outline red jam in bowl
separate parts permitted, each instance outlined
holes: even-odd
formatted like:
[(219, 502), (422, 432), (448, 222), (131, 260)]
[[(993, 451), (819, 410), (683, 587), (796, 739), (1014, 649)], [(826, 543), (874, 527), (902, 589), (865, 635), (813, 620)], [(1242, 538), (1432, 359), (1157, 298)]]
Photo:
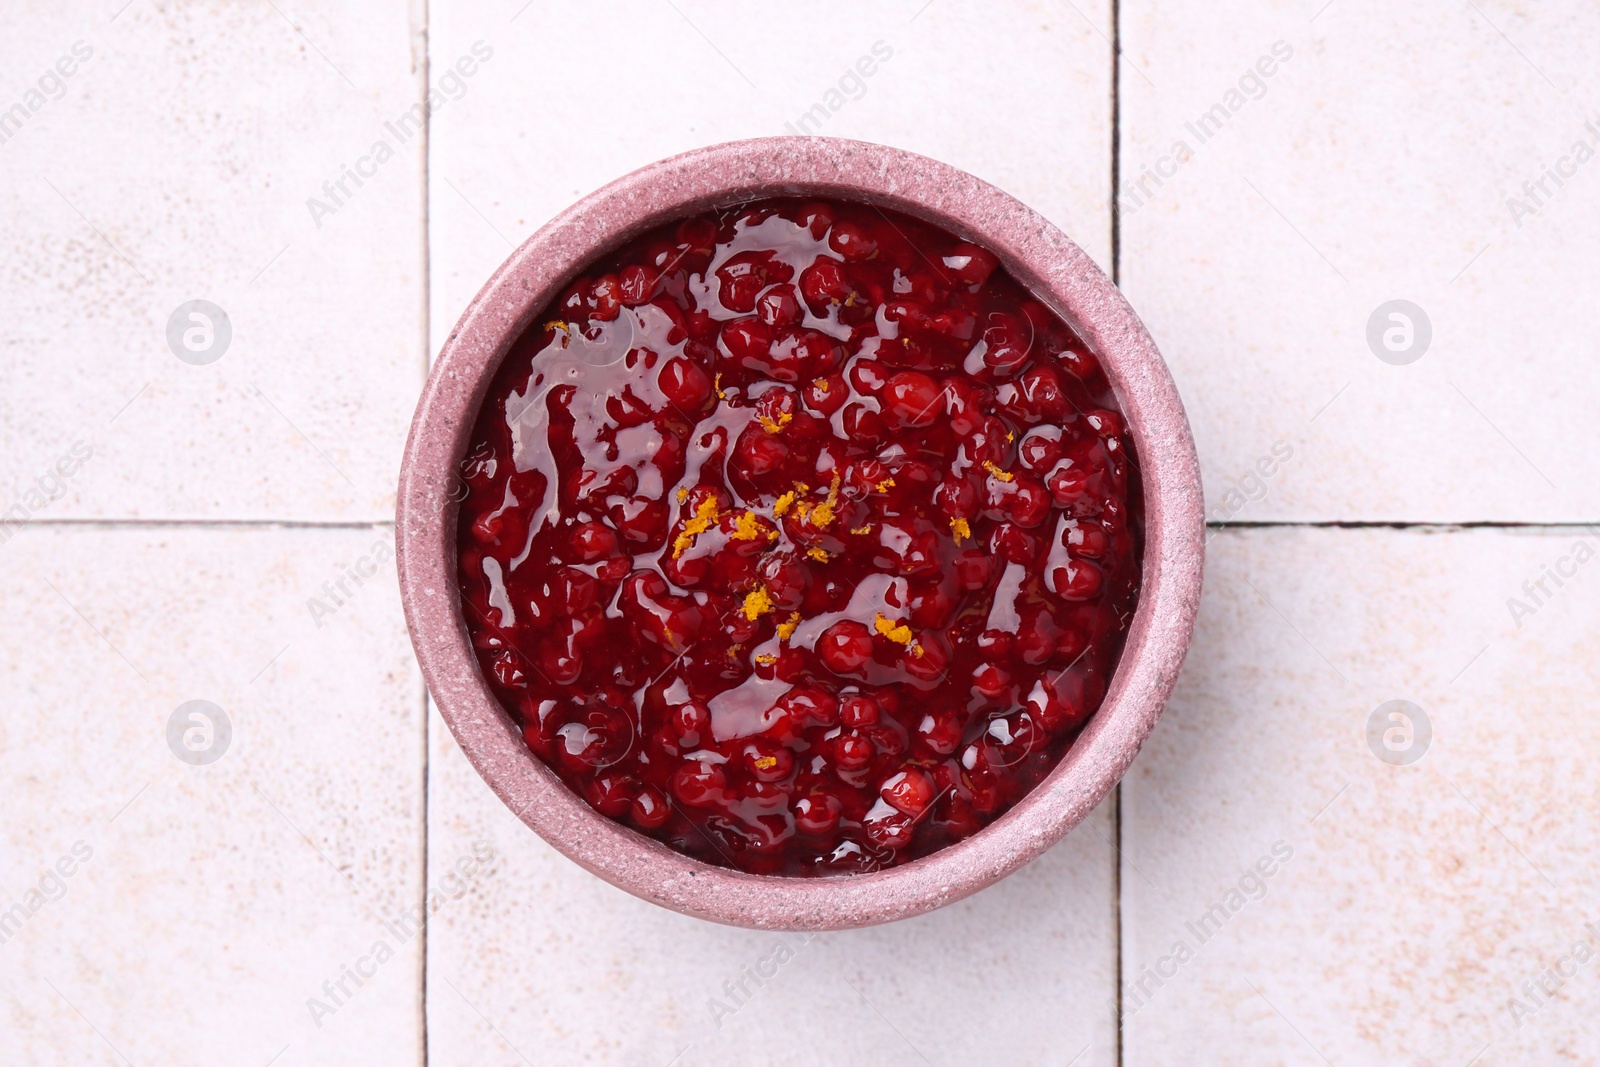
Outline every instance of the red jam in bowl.
[(1141, 535), (1137, 471), (1114, 396), (1096, 359), (1066, 325), (1004, 272), (991, 253), (911, 217), (845, 202), (768, 200), (658, 228), (585, 273), (515, 342), (489, 391), (463, 465), (459, 571), (466, 622), (485, 676), (537, 755), (596, 810), (705, 862), (768, 875), (829, 875), (891, 867), (965, 838), (1002, 814), (1050, 772), (1104, 696), (1138, 598)]

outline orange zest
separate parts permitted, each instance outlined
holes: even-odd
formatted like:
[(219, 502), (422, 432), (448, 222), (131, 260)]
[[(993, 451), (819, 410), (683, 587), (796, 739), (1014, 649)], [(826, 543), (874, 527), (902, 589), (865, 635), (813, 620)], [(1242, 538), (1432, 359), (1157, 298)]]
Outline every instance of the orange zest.
[(694, 543), (696, 537), (712, 527), (719, 518), (719, 508), (715, 497), (708, 496), (698, 507), (694, 516), (685, 523), (684, 530), (674, 539), (672, 558), (676, 560)]
[(774, 610), (775, 606), (768, 591), (764, 585), (757, 585), (746, 597), (742, 606), (743, 613), (748, 620), (753, 621)]
[(909, 647), (915, 638), (909, 626), (904, 623), (893, 622), (881, 613), (877, 613), (874, 618), (874, 628), (876, 632), (892, 641)]
[(992, 461), (985, 460), (982, 465), (991, 475), (1003, 482), (1010, 482), (1014, 480), (1014, 475), (1000, 467)]

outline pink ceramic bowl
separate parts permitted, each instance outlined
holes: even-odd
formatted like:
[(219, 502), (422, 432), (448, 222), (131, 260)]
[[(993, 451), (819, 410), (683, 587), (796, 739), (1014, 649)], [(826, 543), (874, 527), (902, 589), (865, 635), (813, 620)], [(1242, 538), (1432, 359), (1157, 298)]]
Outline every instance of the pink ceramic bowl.
[[(440, 352), (417, 410), (407, 445), (398, 493), (397, 538), (402, 597), (414, 645), (426, 682), (463, 751), (490, 786), (525, 823), (573, 860), (621, 889), (686, 914), (746, 927), (817, 930), (857, 927), (905, 918), (954, 902), (1002, 878), (1037, 856), (1085, 818), (1119, 781), (1160, 715), (1188, 648), (1200, 593), (1204, 539), (1203, 504), (1194, 443), (1175, 386), (1150, 336), (1118, 290), (1077, 245), (1038, 214), (992, 185), (935, 160), (874, 144), (826, 138), (770, 138), (731, 143), (685, 153), (643, 168), (591, 194), (544, 226), (511, 255), (470, 304)], [(969, 839), (902, 866), (862, 875), (804, 879), (745, 874), (692, 860), (595, 812), (532, 754), (482, 677), (468, 640), (456, 583), (457, 471), (483, 398), (504, 355), (535, 314), (590, 261), (665, 221), (762, 197), (812, 195), (869, 203), (911, 214), (991, 249), (1016, 279), (1067, 321), (1099, 356), (1120, 401), (1142, 467), (1146, 528), (1141, 599), (1105, 702), (1050, 776), (1005, 815)]]

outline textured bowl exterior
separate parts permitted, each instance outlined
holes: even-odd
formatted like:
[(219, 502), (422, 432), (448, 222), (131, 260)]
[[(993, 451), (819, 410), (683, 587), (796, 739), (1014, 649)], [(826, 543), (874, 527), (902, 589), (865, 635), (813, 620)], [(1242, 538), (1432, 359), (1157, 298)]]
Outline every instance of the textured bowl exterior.
[[(1041, 216), (999, 189), (949, 165), (889, 147), (840, 139), (787, 137), (740, 141), (692, 151), (647, 166), (589, 195), (544, 226), (510, 256), (466, 309), (438, 356), (414, 417), (399, 484), (396, 538), (403, 605), (422, 673), (457, 742), (492, 789), (528, 826), (585, 869), (646, 900), (700, 918), (751, 928), (818, 930), (858, 927), (907, 918), (953, 902), (993, 883), (1037, 856), (1084, 819), (1120, 780), (1160, 716), (1190, 643), (1201, 588), (1205, 510), (1193, 438), (1172, 379), (1149, 334), (1118, 290), (1078, 246)], [(458, 469), (485, 394), (506, 352), (537, 312), (590, 262), (665, 221), (762, 197), (814, 195), (875, 204), (923, 219), (991, 249), (1018, 280), (1069, 323), (1101, 359), (1127, 419), (1143, 479), (1146, 530), (1142, 592), (1120, 661), (1102, 705), (1049, 777), (999, 819), (969, 839), (902, 866), (854, 876), (801, 878), (753, 875), (703, 864), (596, 813), (533, 755), (481, 675), (465, 629), (455, 575)]]

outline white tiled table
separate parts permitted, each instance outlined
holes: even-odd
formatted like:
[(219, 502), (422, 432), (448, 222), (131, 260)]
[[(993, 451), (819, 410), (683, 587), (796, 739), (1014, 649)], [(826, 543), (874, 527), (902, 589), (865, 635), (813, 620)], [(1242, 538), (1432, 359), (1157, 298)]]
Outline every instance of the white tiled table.
[[(1572, 959), (1577, 940), (1600, 950), (1597, 601), (1600, 465), (1592, 407), (1600, 400), (1600, 162), (1559, 164), (1600, 116), (1600, 16), (1591, 5), (1288, 3), (842, 4), (411, 2), (108, 0), (88, 7), (23, 0), (0, 15), (0, 109), (24, 108), (0, 142), (0, 512), (20, 503), (30, 518), (1, 542), (0, 1061), (36, 1064), (1172, 1064), (1509, 1064), (1600, 1062), (1600, 958)], [(891, 56), (817, 132), (880, 141), (939, 157), (999, 184), (1046, 213), (1119, 278), (1164, 350), (1190, 408), (1215, 523), (1198, 635), (1176, 697), (1119, 794), (1046, 857), (970, 901), (897, 926), (789, 940), (794, 958), (736, 1014), (717, 1020), (707, 1004), (781, 939), (677, 917), (597, 882), (529, 833), (490, 795), (427, 703), (400, 617), (389, 547), (396, 463), (430, 352), (509, 248), (576, 197), (645, 162), (699, 144), (786, 131), (876, 45)], [(233, 341), (212, 365), (179, 362), (165, 342), (172, 309), (199, 297), (227, 309)], [(168, 751), (168, 717), (195, 698), (224, 708), (233, 735), (221, 760), (190, 767)], [(1391, 767), (1368, 748), (1368, 716), (1394, 698), (1423, 707), (1433, 738), (1420, 761)], [(1421, 360), (1393, 366), (1368, 348), (1368, 318), (1395, 298), (1421, 306), (1433, 338)], [(393, 132), (430, 85), (445, 96), (425, 138)], [(1575, 576), (1524, 591), (1582, 544)], [(425, 939), (405, 918), (432, 892)]]

